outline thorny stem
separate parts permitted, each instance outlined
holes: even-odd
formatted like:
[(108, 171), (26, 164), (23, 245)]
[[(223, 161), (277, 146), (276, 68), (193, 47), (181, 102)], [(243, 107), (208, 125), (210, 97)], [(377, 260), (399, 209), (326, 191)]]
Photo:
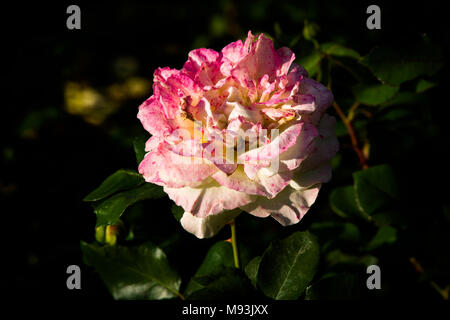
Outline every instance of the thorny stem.
[(338, 104), (334, 101), (333, 106), (346, 127), (349, 134), (351, 140), (352, 146), (359, 159), (361, 167), (364, 169), (368, 169), (367, 161), (364, 155), (358, 145), (357, 139), (354, 130), (353, 126), (344, 113)]

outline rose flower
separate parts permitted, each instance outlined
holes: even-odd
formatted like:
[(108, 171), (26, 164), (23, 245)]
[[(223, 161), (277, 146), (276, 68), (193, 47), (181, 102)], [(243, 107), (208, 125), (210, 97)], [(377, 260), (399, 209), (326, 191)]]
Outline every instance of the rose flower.
[(338, 142), (335, 136), (335, 118), (324, 113), (334, 100), (331, 92), (321, 84), (310, 78), (304, 68), (294, 63), (295, 55), (291, 50), (285, 47), (275, 50), (272, 41), (262, 34), (257, 37), (250, 32), (244, 43), (239, 40), (228, 45), (219, 52), (209, 49), (197, 49), (190, 52), (188, 60), (181, 69), (159, 68), (154, 73), (153, 95), (139, 107), (138, 117), (147, 131), (152, 135), (146, 144), (146, 155), (138, 167), (146, 181), (162, 186), (170, 198), (185, 211), (180, 223), (185, 229), (200, 238), (212, 237), (228, 222), (244, 211), (258, 217), (271, 216), (284, 226), (299, 222), (314, 202), (322, 184), (331, 178), (330, 160), (338, 150)]

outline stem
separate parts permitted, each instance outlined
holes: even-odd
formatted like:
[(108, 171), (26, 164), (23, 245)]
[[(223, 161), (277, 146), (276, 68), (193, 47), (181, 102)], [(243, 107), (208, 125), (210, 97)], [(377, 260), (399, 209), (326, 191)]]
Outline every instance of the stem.
[(350, 122), (354, 119), (357, 107), (358, 108), (360, 104), (360, 102), (359, 101), (355, 101), (353, 105), (350, 108), (349, 112), (347, 116), (348, 121)]
[(336, 102), (333, 102), (333, 106), (346, 127), (349, 134), (351, 140), (352, 146), (359, 159), (361, 167), (365, 169), (369, 168), (366, 162), (367, 161), (361, 150), (358, 145), (357, 139), (352, 125), (345, 115), (342, 110)]
[[(441, 296), (444, 300), (449, 300), (449, 296), (450, 286), (447, 286), (447, 287), (443, 289), (435, 282), (431, 280), (429, 282), (430, 286), (434, 288)], [(413, 266), (418, 273), (422, 274), (426, 273), (422, 266), (419, 262), (415, 257), (410, 257), (409, 261)]]
[(237, 244), (236, 235), (236, 231), (234, 219), (228, 224), (230, 224), (231, 232), (231, 242), (233, 250), (234, 261), (235, 267), (239, 269), (239, 260)]
[(176, 294), (181, 300), (185, 300), (185, 298), (181, 293), (177, 291)]
[(334, 63), (347, 71), (359, 82), (361, 82), (361, 78), (352, 70), (342, 63), (342, 62), (331, 57), (331, 55), (327, 54), (327, 58)]

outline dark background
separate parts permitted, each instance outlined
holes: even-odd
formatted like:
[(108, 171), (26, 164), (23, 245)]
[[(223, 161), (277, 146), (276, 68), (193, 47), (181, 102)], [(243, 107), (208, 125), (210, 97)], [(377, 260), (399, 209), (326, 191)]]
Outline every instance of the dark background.
[[(298, 1), (182, 1), (138, 2), (128, 1), (120, 3), (78, 1), (58, 4), (30, 3), (2, 4), (2, 40), (4, 89), (2, 113), (0, 190), (2, 219), (2, 265), (8, 269), (5, 281), (14, 294), (40, 298), (111, 297), (97, 275), (82, 263), (79, 241), (93, 241), (95, 220), (92, 208), (81, 200), (109, 175), (120, 168), (137, 168), (131, 140), (137, 135), (145, 134), (136, 117), (138, 105), (152, 94), (150, 88), (143, 94), (119, 99), (114, 110), (108, 110), (108, 104), (86, 111), (68, 111), (65, 95), (68, 83), (76, 83), (107, 97), (111, 86), (124, 84), (131, 76), (151, 81), (153, 72), (158, 67), (181, 68), (190, 49), (208, 47), (218, 50), (230, 42), (244, 37), (249, 30), (274, 35), (275, 22), (280, 26), (287, 40), (301, 33), (305, 19), (316, 22), (321, 28), (319, 39), (342, 42), (365, 56), (375, 45), (413, 41), (418, 33), (426, 33), (433, 42), (441, 45), (446, 57), (449, 52), (449, 31), (448, 18), (441, 2), (431, 1), (418, 5), (405, 1), (344, 3), (340, 1)], [(407, 148), (391, 143), (392, 133), (380, 133), (373, 141), (378, 148), (371, 160), (373, 164), (389, 162), (397, 171), (412, 209), (408, 210), (412, 221), (400, 243), (405, 259), (394, 259), (399, 251), (387, 249), (380, 254), (387, 267), (385, 278), (391, 290), (387, 297), (440, 299), (438, 295), (416, 274), (406, 258), (412, 255), (418, 256), (427, 269), (436, 270), (433, 277), (444, 286), (450, 283), (448, 273), (448, 226), (443, 221), (442, 207), (449, 204), (448, 131), (449, 102), (446, 81), (449, 69), (446, 64), (438, 76), (440, 84), (427, 95), (427, 103), (417, 108), (414, 125), (402, 132), (411, 145)], [(167, 199), (143, 205), (148, 215), (144, 220), (155, 242), (161, 244), (167, 232), (185, 233), (167, 211), (171, 204)], [(200, 261), (211, 241), (200, 241), (183, 234), (184, 241), (174, 253), (168, 252), (171, 261), (182, 262), (189, 253), (191, 259)], [(69, 291), (66, 287), (66, 267), (72, 263), (82, 267), (82, 290)], [(369, 4), (379, 4), (382, 14), (382, 29), (371, 31), (366, 28), (366, 9)], [(81, 9), (82, 30), (67, 30), (66, 25), (66, 7), (77, 3)], [(344, 140), (342, 149), (350, 171), (358, 169), (358, 161), (346, 148)], [(325, 187), (319, 196), (317, 211), (326, 206), (329, 187)], [(314, 217), (307, 216), (298, 228), (306, 228)], [(194, 273), (196, 266), (192, 265), (179, 272), (183, 274)], [(280, 229), (275, 222), (265, 221), (267, 228)], [(302, 54), (300, 46), (292, 48), (298, 56)], [(288, 44), (277, 38), (276, 47)], [(429, 135), (422, 134), (425, 127), (431, 130)], [(227, 238), (223, 231), (218, 237)]]

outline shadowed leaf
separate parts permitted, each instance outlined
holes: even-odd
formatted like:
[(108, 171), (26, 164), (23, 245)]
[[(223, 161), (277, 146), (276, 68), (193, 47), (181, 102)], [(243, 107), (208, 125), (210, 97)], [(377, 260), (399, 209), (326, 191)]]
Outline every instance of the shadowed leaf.
[(89, 265), (94, 267), (108, 288), (110, 292), (115, 299), (138, 299), (155, 300), (173, 298), (177, 297), (181, 281), (178, 275), (170, 266), (166, 256), (162, 250), (151, 243), (147, 243), (137, 247), (109, 246), (103, 246), (81, 242), (81, 246), (84, 261)]
[(130, 190), (119, 193), (98, 203), (94, 203), (94, 211), (97, 217), (97, 222), (95, 226), (115, 224), (126, 209), (130, 206), (139, 201), (147, 199), (157, 199), (165, 196), (165, 194), (162, 187), (150, 183), (146, 183), (142, 185)]
[(315, 274), (319, 259), (319, 246), (313, 236), (308, 232), (295, 232), (290, 236), (282, 240), (277, 240), (271, 243), (271, 244), (262, 256), (257, 278), (258, 287), (262, 290), (265, 295), (276, 300), (290, 300), (297, 299), (303, 292)]
[(139, 185), (145, 182), (140, 174), (133, 170), (124, 169), (120, 169), (111, 175), (102, 182), (101, 185), (84, 198), (84, 201), (97, 201), (105, 198), (117, 192), (130, 189)]

